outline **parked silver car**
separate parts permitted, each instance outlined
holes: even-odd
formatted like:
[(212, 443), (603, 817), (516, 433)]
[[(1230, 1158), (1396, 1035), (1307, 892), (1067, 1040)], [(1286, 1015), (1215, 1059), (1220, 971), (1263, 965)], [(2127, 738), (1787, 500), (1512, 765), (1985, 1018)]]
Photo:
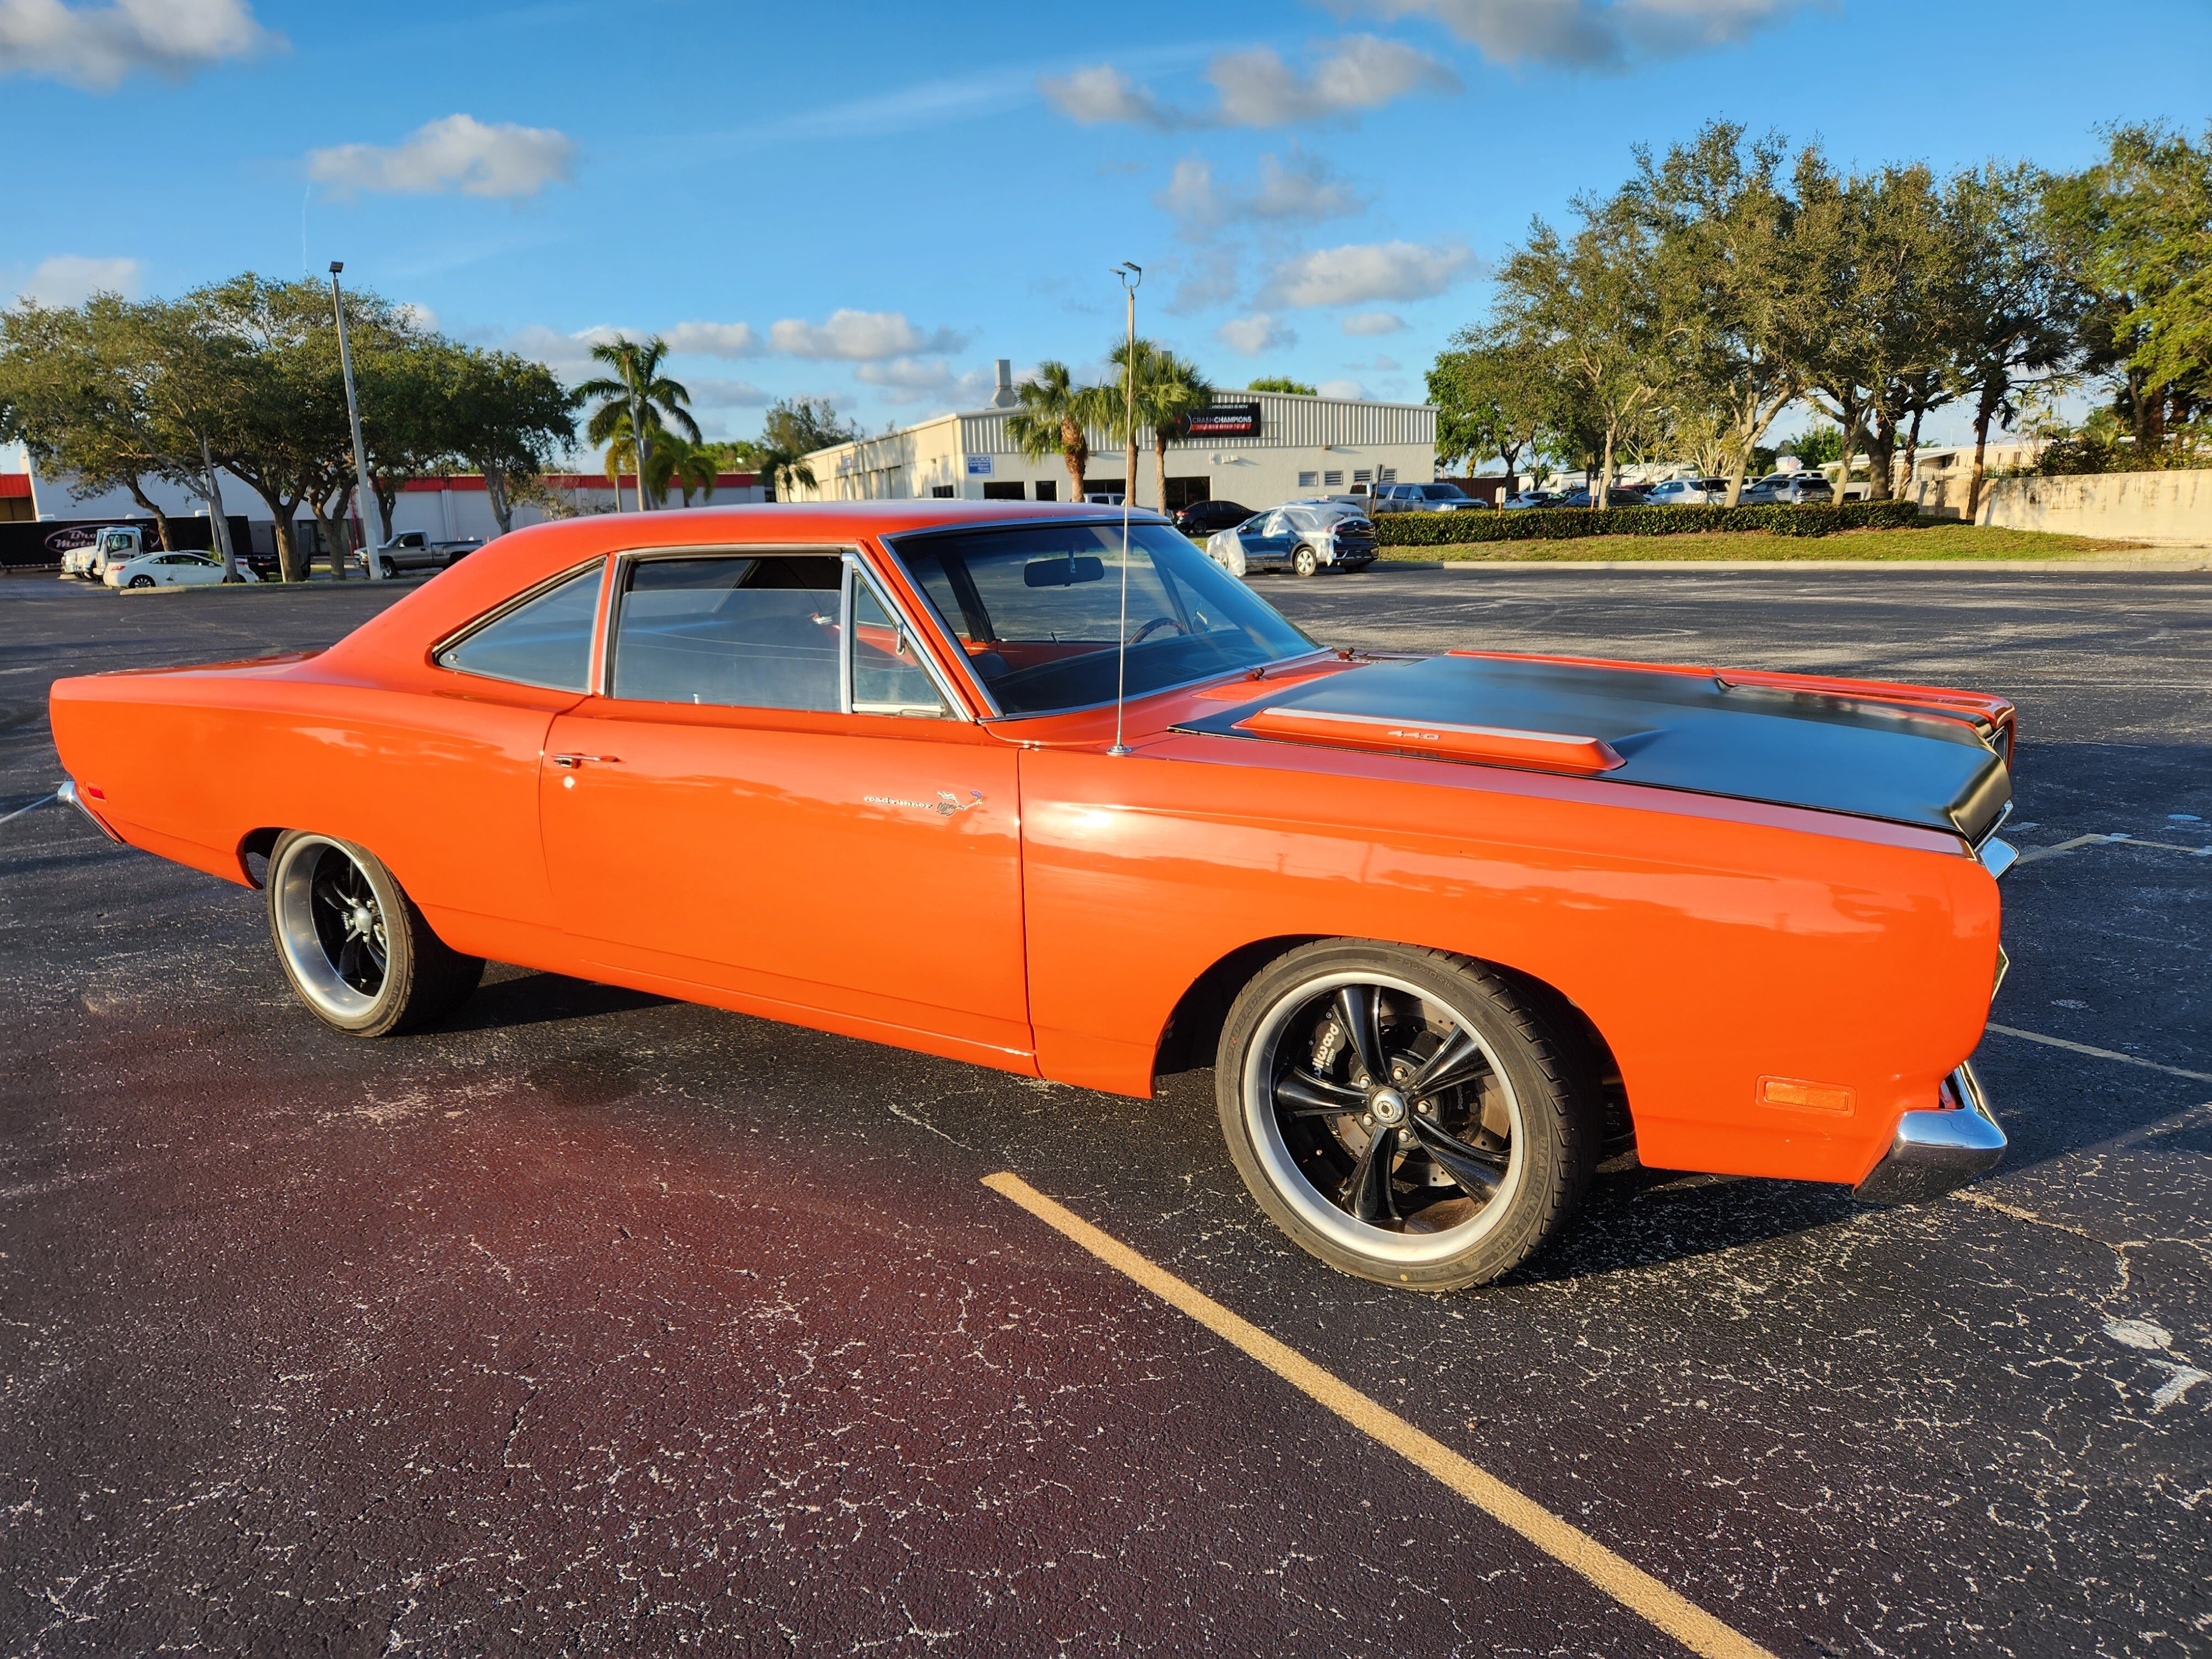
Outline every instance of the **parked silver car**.
[(1354, 571), (1371, 563), (1377, 555), (1374, 525), (1360, 509), (1328, 501), (1289, 503), (1254, 515), (1241, 525), (1212, 536), (1205, 544), (1207, 555), (1231, 574), (1242, 578), (1259, 569), (1287, 568), (1302, 576), (1311, 576), (1324, 566)]
[(1668, 480), (1651, 486), (1646, 495), (1646, 505), (1722, 505), (1726, 500), (1728, 480), (1721, 478)]
[(1816, 472), (1772, 473), (1746, 487), (1740, 498), (1741, 505), (1829, 503), (1834, 500), (1832, 487), (1823, 475)]

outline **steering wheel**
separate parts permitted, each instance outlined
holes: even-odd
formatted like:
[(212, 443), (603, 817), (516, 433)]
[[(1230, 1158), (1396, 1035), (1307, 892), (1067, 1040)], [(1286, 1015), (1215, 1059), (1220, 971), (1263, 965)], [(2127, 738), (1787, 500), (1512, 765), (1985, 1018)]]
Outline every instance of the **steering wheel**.
[(1145, 623), (1130, 636), (1127, 643), (1132, 646), (1140, 643), (1155, 630), (1163, 627), (1173, 627), (1179, 635), (1188, 635), (1188, 630), (1179, 620), (1170, 615), (1160, 615)]

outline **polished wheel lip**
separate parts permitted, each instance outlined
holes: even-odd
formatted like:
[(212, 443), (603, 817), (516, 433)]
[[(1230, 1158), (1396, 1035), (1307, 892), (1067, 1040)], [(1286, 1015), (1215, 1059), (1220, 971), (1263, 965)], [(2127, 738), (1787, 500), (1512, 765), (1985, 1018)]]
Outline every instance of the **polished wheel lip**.
[[(1524, 1177), (1527, 1133), (1518, 1096), (1494, 1050), (1462, 1010), (1428, 989), (1389, 974), (1370, 970), (1337, 970), (1314, 975), (1278, 996), (1261, 1015), (1248, 1048), (1239, 1091), (1248, 1134), (1275, 1191), (1304, 1223), (1341, 1248), (1401, 1267), (1427, 1266), (1454, 1259), (1501, 1224)], [(1510, 1131), (1507, 1167), (1497, 1189), (1472, 1218), (1453, 1227), (1432, 1233), (1400, 1233), (1358, 1221), (1314, 1186), (1292, 1157), (1278, 1121), (1273, 1086), (1277, 1047), (1291, 1018), (1319, 997), (1349, 985), (1368, 985), (1412, 996), (1444, 1011), (1480, 1050), (1504, 1095)]]
[(376, 1008), (389, 978), (388, 949), (374, 994), (365, 992), (347, 981), (326, 945), (313, 916), (313, 885), (326, 857), (340, 858), (356, 872), (371, 896), (356, 910), (368, 910), (369, 925), (391, 928), (372, 882), (352, 847), (332, 838), (313, 835), (300, 837), (287, 845), (277, 865), (267, 873), (278, 943), (300, 991), (318, 1011), (341, 1023), (359, 1022)]

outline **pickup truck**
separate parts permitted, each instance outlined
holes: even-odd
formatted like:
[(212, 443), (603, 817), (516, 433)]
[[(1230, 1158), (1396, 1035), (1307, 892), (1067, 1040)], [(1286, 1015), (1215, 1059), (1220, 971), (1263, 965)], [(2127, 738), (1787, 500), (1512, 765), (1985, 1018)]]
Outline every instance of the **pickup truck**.
[[(380, 562), (380, 574), (389, 577), (408, 571), (441, 569), (485, 544), (478, 539), (430, 540), (426, 532), (402, 532), (374, 550)], [(357, 552), (350, 562), (366, 570), (366, 559)]]

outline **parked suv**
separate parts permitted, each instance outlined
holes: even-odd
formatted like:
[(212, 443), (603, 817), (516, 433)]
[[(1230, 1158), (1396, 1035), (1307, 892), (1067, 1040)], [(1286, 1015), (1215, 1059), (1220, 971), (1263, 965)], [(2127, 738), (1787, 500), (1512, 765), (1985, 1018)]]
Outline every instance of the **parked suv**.
[(1792, 474), (1773, 473), (1747, 487), (1739, 500), (1744, 504), (1785, 504), (1829, 503), (1834, 499), (1832, 489), (1824, 476), (1812, 471)]
[(1652, 486), (1645, 497), (1648, 505), (1718, 505), (1725, 502), (1728, 480), (1718, 478), (1668, 480)]
[(1476, 509), (1488, 510), (1489, 502), (1467, 495), (1456, 484), (1439, 482), (1425, 483), (1386, 483), (1376, 486), (1371, 496), (1371, 513), (1376, 516), (1389, 513), (1406, 512), (1447, 513)]

